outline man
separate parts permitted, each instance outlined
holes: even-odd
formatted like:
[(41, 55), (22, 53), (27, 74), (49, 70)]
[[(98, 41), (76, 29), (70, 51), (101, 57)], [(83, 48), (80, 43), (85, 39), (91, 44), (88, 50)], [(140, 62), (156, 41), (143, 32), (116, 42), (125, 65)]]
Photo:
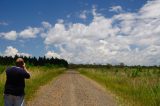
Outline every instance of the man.
[(23, 106), (24, 104), (24, 98), (25, 92), (24, 94), (25, 83), (25, 79), (29, 79), (30, 77), (30, 75), (26, 68), (24, 61), (22, 58), (18, 58), (16, 61), (16, 66), (13, 66), (7, 69), (6, 72), (7, 79), (6, 80), (4, 92), (4, 105), (7, 106)]

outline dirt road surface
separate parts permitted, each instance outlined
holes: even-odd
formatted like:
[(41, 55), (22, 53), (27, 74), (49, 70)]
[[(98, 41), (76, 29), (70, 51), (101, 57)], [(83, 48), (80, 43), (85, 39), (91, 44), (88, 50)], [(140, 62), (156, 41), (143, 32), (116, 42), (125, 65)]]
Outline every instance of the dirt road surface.
[(40, 88), (35, 97), (32, 101), (30, 101), (25, 105), (30, 106), (116, 106), (115, 100), (113, 100), (112, 96), (107, 93), (103, 88), (93, 81), (79, 74), (78, 72), (69, 70), (71, 71), (68, 71), (64, 74), (60, 76), (55, 80), (48, 84)]

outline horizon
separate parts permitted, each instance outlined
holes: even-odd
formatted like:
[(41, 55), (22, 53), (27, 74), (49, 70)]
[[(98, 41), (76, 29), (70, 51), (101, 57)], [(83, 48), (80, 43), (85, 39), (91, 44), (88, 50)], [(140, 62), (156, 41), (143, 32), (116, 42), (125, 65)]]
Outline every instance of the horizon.
[(0, 56), (13, 56), (17, 55), (26, 56), (41, 57), (45, 56), (48, 58), (54, 57), (66, 59), (69, 63), (80, 64), (115, 64), (124, 63), (125, 65), (132, 66), (136, 65), (149, 66), (160, 65), (160, 13), (158, 9), (160, 8), (160, 0), (126, 0), (128, 1), (122, 0), (101, 0), (103, 1), (95, 0), (96, 1), (88, 0), (76, 0), (78, 1), (71, 0), (65, 1), (67, 0), (34, 0), (20, 1), (22, 0), (11, 1), (7, 0), (3, 1), (0, 1)]

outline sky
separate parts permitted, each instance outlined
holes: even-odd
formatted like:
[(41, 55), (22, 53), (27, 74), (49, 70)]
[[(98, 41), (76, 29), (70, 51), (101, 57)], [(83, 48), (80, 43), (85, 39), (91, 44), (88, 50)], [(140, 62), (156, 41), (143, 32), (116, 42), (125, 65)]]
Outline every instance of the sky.
[(54, 57), (66, 59), (69, 63), (82, 64), (116, 64), (123, 63), (127, 65), (160, 65), (160, 11), (159, 13), (160, 5), (160, 0), (13, 0), (0, 0), (0, 56), (12, 56), (16, 55), (27, 56), (45, 56), (48, 58)]

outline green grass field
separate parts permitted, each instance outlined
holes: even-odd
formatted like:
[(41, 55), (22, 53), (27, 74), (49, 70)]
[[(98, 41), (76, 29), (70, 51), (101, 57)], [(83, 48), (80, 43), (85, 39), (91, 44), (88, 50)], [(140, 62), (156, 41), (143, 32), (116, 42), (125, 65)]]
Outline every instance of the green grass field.
[[(25, 99), (27, 101), (33, 98), (35, 94), (39, 87), (44, 85), (46, 84), (54, 78), (59, 75), (63, 73), (63, 71), (64, 73), (66, 69), (64, 68), (52, 67), (48, 67), (45, 66), (41, 67), (28, 67), (28, 69), (31, 74), (31, 79), (27, 80), (26, 81), (26, 86), (25, 90), (26, 94)], [(3, 106), (3, 91), (6, 78), (6, 76), (4, 70), (7, 68), (4, 66), (0, 66), (0, 106)]]
[(160, 102), (160, 69), (158, 68), (117, 68), (113, 67), (111, 68), (79, 68), (80, 73), (96, 81), (106, 88), (108, 90), (118, 97), (118, 100), (121, 105), (128, 106), (159, 106)]

